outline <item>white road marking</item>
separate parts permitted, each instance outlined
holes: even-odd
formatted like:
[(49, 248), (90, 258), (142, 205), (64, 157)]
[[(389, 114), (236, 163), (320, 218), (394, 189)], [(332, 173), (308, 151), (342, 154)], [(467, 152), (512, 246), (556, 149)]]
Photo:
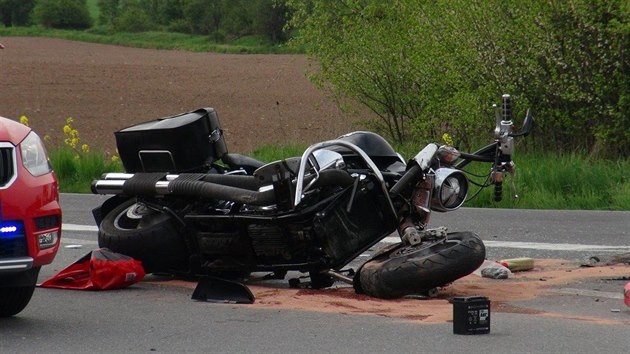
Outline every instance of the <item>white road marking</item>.
[(61, 238), (61, 243), (63, 244), (78, 245), (98, 245), (98, 241), (96, 240), (86, 240), (70, 238), (67, 238), (63, 236)]
[[(630, 246), (596, 245), (557, 243), (526, 242), (510, 241), (505, 241), (483, 240), (485, 246), (491, 248), (535, 249), (536, 250), (567, 251), (600, 252), (609, 252), (630, 251)], [(98, 227), (89, 225), (69, 224), (64, 223), (62, 226), (62, 231), (89, 232), (98, 232)], [(92, 245), (97, 244), (97, 241), (67, 238), (62, 236), (62, 243), (69, 244), (73, 244)], [(390, 244), (400, 242), (400, 238), (396, 236), (388, 236), (381, 242)]]
[(87, 225), (69, 224), (66, 223), (62, 224), (62, 231), (81, 231), (94, 232), (98, 232), (98, 227), (96, 226)]

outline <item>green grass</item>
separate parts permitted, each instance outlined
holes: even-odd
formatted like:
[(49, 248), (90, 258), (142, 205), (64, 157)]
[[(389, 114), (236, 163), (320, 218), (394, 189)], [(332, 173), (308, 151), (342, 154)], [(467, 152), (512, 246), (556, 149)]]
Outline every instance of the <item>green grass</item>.
[[(509, 181), (503, 184), (503, 201), (497, 203), (493, 201), (494, 192), (492, 187), (486, 189), (476, 198), (465, 204), (466, 206), (535, 209), (571, 209), (594, 210), (630, 210), (630, 159), (613, 161), (593, 159), (584, 154), (575, 154), (559, 155), (551, 153), (530, 153), (513, 157), (517, 166), (515, 183), (519, 199), (515, 201), (511, 199), (511, 193)], [(477, 173), (487, 173), (489, 167), (486, 163), (484, 167), (474, 166)], [(470, 195), (478, 189), (472, 185)]]
[(254, 158), (266, 162), (270, 162), (280, 160), (288, 157), (297, 156), (301, 156), (307, 147), (306, 145), (302, 146), (302, 145), (275, 146), (269, 145), (264, 145), (254, 150), (250, 155)]
[(122, 164), (118, 161), (115, 162), (110, 159), (106, 159), (104, 154), (99, 152), (78, 153), (68, 146), (62, 146), (52, 150), (50, 154), (50, 160), (54, 170), (59, 180), (59, 186), (60, 192), (90, 193), (91, 181), (98, 178), (105, 172), (123, 172)]
[[(544, 209), (620, 210), (630, 210), (630, 160), (594, 160), (583, 154), (558, 155), (551, 153), (530, 153), (515, 156), (517, 171), (515, 183), (519, 197), (517, 201), (511, 199), (511, 192), (508, 180), (504, 184), (503, 201), (494, 203), (493, 187), (486, 188), (474, 198), (463, 205), (470, 207), (495, 208)], [(105, 172), (119, 172), (123, 170), (120, 162), (112, 162), (101, 153), (93, 152), (77, 156), (77, 152), (65, 146), (51, 151), (51, 161), (60, 181), (60, 191), (65, 192), (89, 193), (91, 182)], [(306, 147), (300, 145), (280, 146), (264, 145), (252, 152), (251, 156), (265, 162), (275, 161), (294, 156), (300, 156)], [(489, 173), (489, 164), (473, 163), (466, 169), (480, 175)], [(469, 197), (474, 195), (479, 188), (471, 184), (469, 192)], [(483, 182), (484, 178), (470, 177), (479, 182)]]
[(255, 37), (246, 37), (232, 43), (216, 43), (207, 36), (193, 35), (169, 32), (114, 33), (108, 33), (104, 30), (97, 27), (86, 31), (50, 29), (39, 27), (0, 27), (0, 36), (48, 37), (87, 42), (143, 48), (178, 50), (197, 52), (210, 52), (240, 54), (248, 54), (257, 53), (261, 54), (294, 53), (295, 51), (285, 45), (270, 45)]

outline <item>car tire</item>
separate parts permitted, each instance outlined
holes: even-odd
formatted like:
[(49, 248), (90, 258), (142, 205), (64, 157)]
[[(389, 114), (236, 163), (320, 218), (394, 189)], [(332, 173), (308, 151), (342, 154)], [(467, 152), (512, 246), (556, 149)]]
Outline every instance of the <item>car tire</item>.
[(36, 285), (31, 286), (11, 287), (0, 287), (0, 318), (14, 316), (23, 310), (27, 305), (31, 299)]

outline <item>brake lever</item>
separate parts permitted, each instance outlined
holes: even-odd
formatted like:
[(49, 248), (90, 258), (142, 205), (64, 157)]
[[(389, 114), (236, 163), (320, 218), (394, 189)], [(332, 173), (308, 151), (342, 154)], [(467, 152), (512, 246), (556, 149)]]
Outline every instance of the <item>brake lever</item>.
[(517, 193), (515, 184), (516, 172), (516, 167), (513, 161), (511, 161), (505, 165), (505, 169), (510, 175), (510, 187), (512, 194), (512, 199), (517, 201), (519, 197)]
[(510, 176), (509, 180), (512, 198), (513, 200), (517, 200), (519, 198), (517, 193), (515, 184), (516, 172), (516, 168), (514, 162), (510, 161), (511, 162), (506, 162), (496, 166), (492, 172), (491, 176), (495, 187), (494, 192), (495, 196), (494, 198), (496, 202), (500, 202), (502, 198), (503, 183), (505, 179), (505, 173), (508, 173)]

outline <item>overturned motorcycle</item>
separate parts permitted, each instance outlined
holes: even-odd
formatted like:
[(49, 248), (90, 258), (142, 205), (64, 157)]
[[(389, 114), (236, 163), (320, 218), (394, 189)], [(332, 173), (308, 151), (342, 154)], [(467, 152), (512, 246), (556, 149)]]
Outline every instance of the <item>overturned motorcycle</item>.
[[(216, 111), (208, 108), (143, 123), (115, 132), (117, 146), (126, 173), (108, 173), (91, 185), (95, 194), (115, 194), (93, 212), (99, 228), (99, 245), (142, 261), (146, 272), (215, 276), (221, 278), (247, 277), (251, 272), (272, 272), (275, 277), (284, 278), (288, 270), (309, 273), (311, 288), (330, 287), (336, 279), (351, 283), (357, 292), (380, 298), (392, 298), (425, 293), (472, 273), (485, 259), (485, 247), (480, 238), (472, 232), (447, 232), (445, 227), (427, 229), (431, 211), (446, 212), (458, 209), (466, 200), (469, 183), (464, 167), (474, 160), (492, 164), (487, 181), (482, 187), (495, 185), (495, 199), (501, 199), (504, 174), (514, 174), (515, 168), (512, 158), (515, 137), (528, 135), (534, 121), (528, 110), (522, 129), (514, 133), (509, 95), (504, 95), (501, 109), (495, 106), (496, 119), (495, 142), (474, 153), (464, 153), (445, 145), (429, 144), (407, 162), (379, 135), (368, 132), (356, 132), (310, 146), (301, 156), (265, 164), (249, 157), (228, 153)], [(402, 242), (385, 247), (355, 271), (344, 273), (343, 267), (396, 230)]]

